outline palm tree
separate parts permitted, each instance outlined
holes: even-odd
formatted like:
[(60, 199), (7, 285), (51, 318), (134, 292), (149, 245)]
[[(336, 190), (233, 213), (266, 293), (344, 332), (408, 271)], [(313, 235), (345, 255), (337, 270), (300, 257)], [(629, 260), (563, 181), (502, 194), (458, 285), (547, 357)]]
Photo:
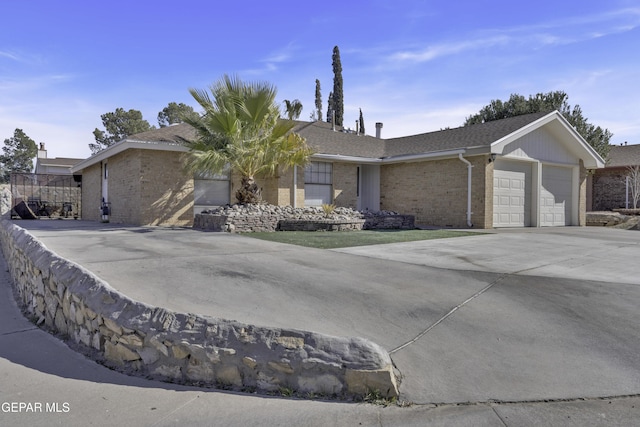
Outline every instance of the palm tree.
[(195, 140), (186, 142), (191, 151), (187, 159), (187, 167), (193, 172), (218, 174), (229, 168), (241, 175), (241, 187), (235, 194), (238, 202), (244, 204), (261, 202), (260, 190), (255, 181), (256, 176), (273, 177), (280, 168), (284, 170), (295, 165), (301, 166), (307, 163), (312, 152), (303, 137), (293, 132), (294, 122), (280, 119), (280, 111), (275, 101), (277, 90), (273, 85), (265, 82), (245, 83), (238, 78), (225, 75), (210, 87), (212, 97), (204, 90), (190, 89), (191, 94), (204, 110), (201, 116), (185, 118), (185, 122), (194, 127), (198, 133)]
[(292, 101), (288, 100), (284, 100), (285, 108), (286, 113), (289, 120), (297, 120), (301, 114), (303, 107), (301, 103), (297, 98)]

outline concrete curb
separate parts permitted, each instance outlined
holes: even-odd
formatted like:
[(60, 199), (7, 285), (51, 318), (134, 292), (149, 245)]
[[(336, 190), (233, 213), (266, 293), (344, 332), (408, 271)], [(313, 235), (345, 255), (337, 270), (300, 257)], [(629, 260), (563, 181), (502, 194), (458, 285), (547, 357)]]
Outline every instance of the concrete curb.
[(274, 392), (285, 389), (304, 394), (360, 396), (374, 390), (386, 397), (398, 397), (398, 388), (389, 354), (377, 344), (361, 338), (334, 337), (301, 330), (269, 328), (188, 313), (179, 313), (135, 301), (120, 293), (86, 269), (56, 255), (25, 230), (6, 220), (0, 220), (0, 243), (21, 305), (36, 323), (60, 334), (100, 362), (130, 374), (171, 382), (246, 391)]

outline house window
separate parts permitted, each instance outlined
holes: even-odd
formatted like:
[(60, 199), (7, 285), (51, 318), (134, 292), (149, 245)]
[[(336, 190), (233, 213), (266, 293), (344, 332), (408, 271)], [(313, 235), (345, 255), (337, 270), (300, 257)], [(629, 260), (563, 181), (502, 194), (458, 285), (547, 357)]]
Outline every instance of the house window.
[(200, 213), (202, 210), (224, 205), (229, 203), (230, 196), (229, 170), (226, 170), (219, 174), (203, 173), (199, 173), (194, 176), (194, 203), (195, 213)]
[(332, 193), (332, 163), (324, 162), (311, 162), (305, 169), (305, 206), (319, 206), (323, 204), (329, 204), (333, 202)]

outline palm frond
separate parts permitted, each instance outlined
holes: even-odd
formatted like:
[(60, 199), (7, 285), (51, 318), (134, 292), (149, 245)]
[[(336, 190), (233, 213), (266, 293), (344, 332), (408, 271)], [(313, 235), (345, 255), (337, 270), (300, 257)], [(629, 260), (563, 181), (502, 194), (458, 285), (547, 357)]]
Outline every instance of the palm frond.
[(205, 91), (190, 89), (191, 94), (204, 110), (201, 116), (192, 118), (186, 121), (196, 129), (197, 138), (186, 145), (191, 149), (186, 161), (190, 170), (194, 172), (220, 173), (228, 167), (245, 177), (253, 177), (259, 174), (272, 177), (280, 167), (285, 169), (294, 165), (303, 165), (307, 163), (312, 151), (303, 138), (292, 131), (295, 123), (280, 119), (280, 109), (275, 101), (277, 90), (273, 85), (265, 82), (246, 83), (236, 76), (225, 75), (210, 87), (211, 96)]

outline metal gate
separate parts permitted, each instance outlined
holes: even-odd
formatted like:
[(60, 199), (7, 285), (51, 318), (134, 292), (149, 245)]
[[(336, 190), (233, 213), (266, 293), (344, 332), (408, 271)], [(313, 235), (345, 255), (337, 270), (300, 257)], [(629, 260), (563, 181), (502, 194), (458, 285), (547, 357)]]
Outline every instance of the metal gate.
[(11, 173), (11, 182), (12, 207), (11, 214), (12, 218), (35, 219), (43, 217), (54, 218), (79, 218), (81, 211), (81, 176), (22, 173)]

